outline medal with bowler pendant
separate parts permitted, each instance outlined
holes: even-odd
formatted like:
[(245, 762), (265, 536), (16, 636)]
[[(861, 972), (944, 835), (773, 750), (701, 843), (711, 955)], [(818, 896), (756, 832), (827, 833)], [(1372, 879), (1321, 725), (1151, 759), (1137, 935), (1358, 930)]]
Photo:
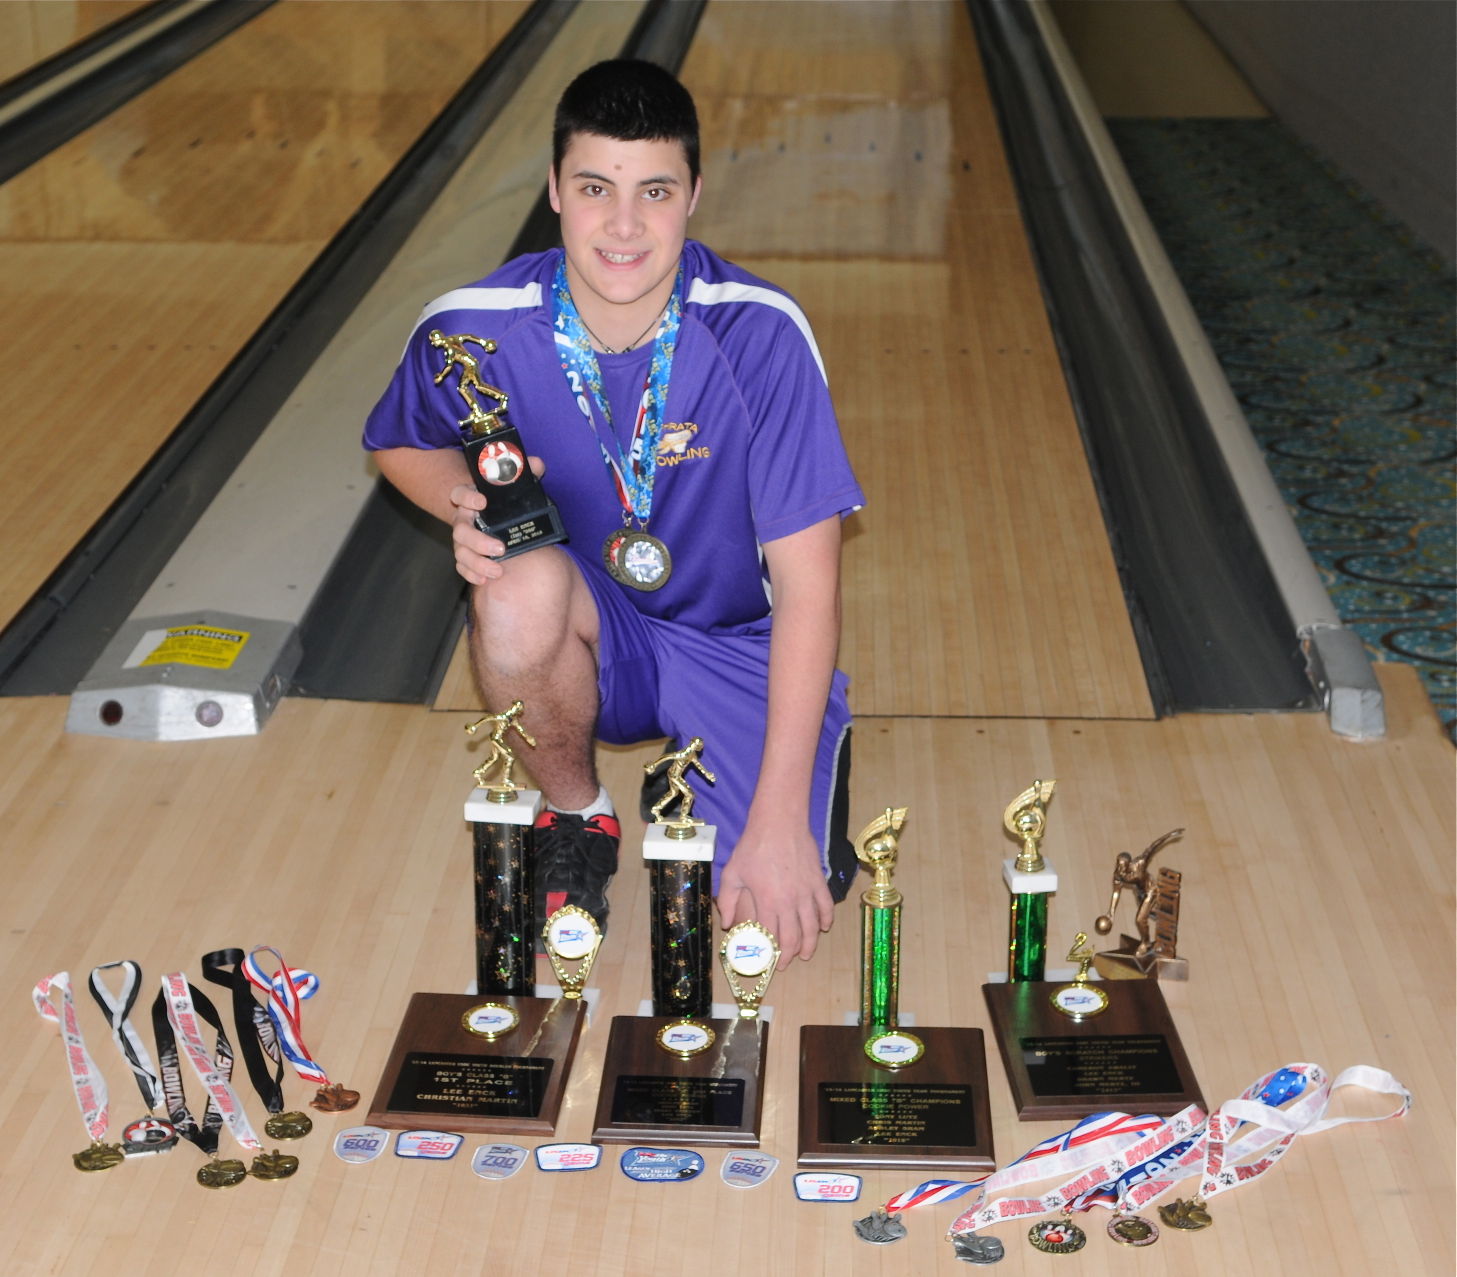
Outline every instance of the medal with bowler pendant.
[(604, 565), (613, 579), (630, 588), (645, 592), (655, 591), (667, 583), (672, 570), (671, 554), (664, 543), (644, 530), (635, 530), (626, 527), (612, 531), (604, 542), (602, 554)]

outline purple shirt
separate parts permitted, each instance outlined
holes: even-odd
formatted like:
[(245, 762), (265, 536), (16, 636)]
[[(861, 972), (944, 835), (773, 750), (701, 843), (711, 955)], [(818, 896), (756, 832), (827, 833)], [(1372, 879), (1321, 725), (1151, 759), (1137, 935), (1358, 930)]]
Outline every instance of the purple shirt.
[[(667, 544), (674, 563), (670, 581), (657, 592), (643, 593), (620, 586), (642, 613), (712, 632), (766, 633), (770, 610), (759, 546), (860, 506), (864, 500), (845, 455), (816, 344), (803, 314), (792, 298), (689, 240), (684, 245), (684, 304), (660, 444), (649, 532)], [(511, 396), (505, 420), (519, 429), (528, 452), (546, 461), (544, 485), (561, 512), (571, 543), (589, 568), (598, 564), (601, 542), (623, 523), (623, 512), (595, 437), (570, 393), (551, 322), (550, 287), (561, 249), (514, 259), (477, 284), (448, 293), (425, 307), (390, 384), (365, 424), (366, 449), (459, 447), (463, 406), (454, 369), (438, 388), (432, 381), (445, 359), (427, 340), (432, 329), (496, 340), (498, 352), (482, 357), (481, 378)], [(636, 398), (624, 404), (614, 366), (637, 367), (634, 353), (601, 359), (617, 431), (629, 431)]]

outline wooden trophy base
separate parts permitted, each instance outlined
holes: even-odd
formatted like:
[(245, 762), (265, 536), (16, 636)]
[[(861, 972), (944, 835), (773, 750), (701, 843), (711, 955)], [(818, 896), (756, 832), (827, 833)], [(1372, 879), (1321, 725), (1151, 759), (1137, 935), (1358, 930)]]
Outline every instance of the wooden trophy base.
[(1108, 1110), (1171, 1116), (1192, 1102), (1203, 1106), (1203, 1098), (1157, 981), (1132, 980), (1089, 986), (1103, 990), (1110, 1000), (1106, 1010), (1077, 1022), (1053, 1008), (1049, 996), (1066, 982), (989, 983), (982, 986), (1020, 1121), (1063, 1120)]
[(679, 1059), (657, 1044), (658, 1031), (681, 1022), (677, 1017), (615, 1016), (612, 1021), (605, 1057), (592, 1140), (598, 1143), (696, 1145), (759, 1147), (762, 1104), (762, 1085), (769, 1025), (760, 1019), (700, 1019), (692, 1022), (713, 1030), (714, 1042), (697, 1055)]
[[(553, 1135), (565, 1086), (584, 1019), (584, 1003), (573, 999), (550, 999), (494, 994), (470, 995), (413, 993), (366, 1119), (369, 1124), (395, 1129), (435, 1127), (456, 1132)], [(487, 1003), (510, 1007), (520, 1017), (517, 1026), (491, 1041), (463, 1027), (464, 1014)]]
[(915, 1063), (894, 1071), (873, 1063), (864, 1053), (864, 1045), (877, 1031), (859, 1026), (805, 1026), (800, 1031), (799, 1166), (939, 1167), (981, 1171), (995, 1168), (982, 1030), (973, 1028), (914, 1028), (907, 1031), (925, 1043), (924, 1055)]

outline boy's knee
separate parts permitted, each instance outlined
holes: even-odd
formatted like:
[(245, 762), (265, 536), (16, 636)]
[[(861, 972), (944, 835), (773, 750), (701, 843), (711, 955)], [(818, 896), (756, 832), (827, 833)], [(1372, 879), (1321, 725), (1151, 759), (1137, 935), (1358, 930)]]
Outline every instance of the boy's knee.
[(571, 558), (554, 547), (547, 547), (510, 559), (501, 578), (473, 588), (470, 603), (476, 649), (493, 666), (527, 667), (552, 658), (563, 646), (576, 639), (589, 640), (592, 636), (580, 633), (582, 624), (580, 593), (587, 590)]

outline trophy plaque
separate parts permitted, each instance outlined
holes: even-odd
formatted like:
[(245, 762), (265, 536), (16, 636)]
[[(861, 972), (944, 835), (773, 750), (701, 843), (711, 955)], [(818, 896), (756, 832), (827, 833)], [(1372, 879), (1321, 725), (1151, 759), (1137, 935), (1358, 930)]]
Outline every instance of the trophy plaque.
[[(481, 379), (481, 359), (466, 348), (469, 342), (488, 355), (497, 351), (497, 342), (467, 334), (448, 335), (433, 329), (429, 335), (430, 344), (443, 352), (445, 362), (433, 382), (440, 387), (453, 368), (460, 373), (455, 389), (468, 408), (468, 417), (459, 420), (466, 460), (477, 489), (487, 497), (487, 509), (476, 516), (476, 527), (503, 542), (502, 559), (542, 546), (568, 540), (560, 514), (531, 469), (518, 430), (502, 421), (508, 405), (507, 393)], [(487, 411), (476, 396), (494, 400), (495, 407)]]
[(368, 1124), (393, 1129), (436, 1127), (457, 1132), (552, 1135), (585, 1013), (582, 999), (418, 993), (413, 994), (366, 1119)]
[(1130, 980), (1101, 985), (1088, 983), (1087, 970), (1095, 956), (1085, 949), (1086, 936), (1080, 932), (1067, 959), (1079, 964), (1078, 976), (1071, 983), (1041, 982), (988, 983), (982, 986), (1020, 1121), (1067, 1120), (1110, 1109), (1170, 1116), (1192, 1102), (1203, 1106), (1202, 1095), (1158, 984), (1150, 980)]
[(1155, 840), (1135, 859), (1125, 852), (1118, 855), (1113, 872), (1110, 904), (1107, 912), (1096, 919), (1095, 929), (1100, 936), (1111, 932), (1114, 914), (1124, 887), (1133, 893), (1136, 903), (1134, 919), (1139, 936), (1121, 935), (1118, 948), (1097, 953), (1093, 964), (1105, 980), (1149, 979), (1182, 980), (1188, 979), (1188, 962), (1176, 953), (1182, 874), (1168, 867), (1161, 867), (1156, 879), (1150, 883), (1149, 865), (1154, 855), (1167, 843), (1182, 835), (1183, 829), (1175, 829)]
[[(695, 736), (683, 749), (670, 752), (644, 768), (649, 774), (667, 763), (668, 791), (652, 810), (642, 853), (650, 865), (653, 1016), (614, 1016), (610, 1030), (592, 1136), (593, 1142), (691, 1144), (758, 1147), (762, 1109), (762, 1081), (767, 1045), (767, 1026), (757, 1015), (763, 986), (741, 996), (739, 1018), (712, 1019), (711, 948), (712, 943), (711, 870), (717, 830), (692, 817), (693, 796), (684, 776), (693, 767), (711, 782), (716, 778), (698, 761), (704, 742)], [(766, 987), (763, 950), (772, 945), (768, 973), (777, 959), (777, 944), (761, 929), (766, 946), (738, 933), (744, 952), (743, 975), (756, 968), (761, 985)], [(677, 818), (665, 820), (667, 807), (679, 803)]]
[(901, 893), (891, 884), (907, 809), (889, 809), (864, 829), (856, 840), (859, 859), (875, 876), (875, 884), (862, 894), (862, 968), (859, 1026), (804, 1026), (800, 1031), (799, 1166), (943, 1167), (961, 1170), (990, 1170), (995, 1166), (982, 1030), (972, 1028), (900, 1027), (898, 1006)]

